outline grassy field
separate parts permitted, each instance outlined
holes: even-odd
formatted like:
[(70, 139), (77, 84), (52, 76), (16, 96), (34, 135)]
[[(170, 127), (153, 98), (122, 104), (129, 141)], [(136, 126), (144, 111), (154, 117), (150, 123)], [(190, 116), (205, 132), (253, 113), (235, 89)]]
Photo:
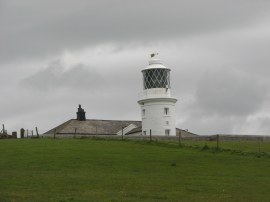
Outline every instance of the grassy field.
[(109, 140), (75, 139), (22, 139), (13, 140), (0, 140), (0, 201), (101, 201), (246, 201), (270, 201), (270, 158), (262, 156), (261, 158), (251, 155), (238, 155), (227, 152), (215, 152), (211, 150), (202, 150), (163, 144), (131, 141)]

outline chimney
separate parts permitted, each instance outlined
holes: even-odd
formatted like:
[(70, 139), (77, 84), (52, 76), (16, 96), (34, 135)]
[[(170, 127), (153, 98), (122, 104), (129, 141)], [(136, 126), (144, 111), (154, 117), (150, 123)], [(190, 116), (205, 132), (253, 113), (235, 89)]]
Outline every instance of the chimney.
[(84, 109), (82, 109), (80, 103), (79, 106), (77, 114), (77, 120), (80, 121), (85, 121), (86, 120), (85, 115), (86, 111), (85, 113)]

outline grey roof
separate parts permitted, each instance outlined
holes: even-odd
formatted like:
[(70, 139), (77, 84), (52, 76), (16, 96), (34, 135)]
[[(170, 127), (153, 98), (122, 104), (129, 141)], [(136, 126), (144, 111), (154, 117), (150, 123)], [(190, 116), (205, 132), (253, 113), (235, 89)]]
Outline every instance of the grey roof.
[(190, 132), (189, 131), (177, 128), (176, 129), (176, 133), (178, 137), (179, 135), (180, 130), (181, 132), (181, 137), (198, 137), (198, 135)]
[(142, 127), (140, 126), (141, 127), (137, 127), (133, 129), (127, 133), (125, 134), (128, 135), (136, 133), (141, 132), (142, 132)]
[(88, 119), (84, 121), (79, 121), (75, 119), (72, 119), (68, 121), (44, 133), (45, 134), (53, 134), (55, 129), (57, 134), (74, 134), (75, 132), (75, 127), (76, 129), (76, 133), (79, 134), (89, 134), (96, 135), (94, 134), (101, 135), (116, 135), (116, 134), (122, 127), (126, 127), (131, 124), (133, 124), (139, 127), (141, 127), (141, 121), (137, 121), (117, 120), (106, 120)]

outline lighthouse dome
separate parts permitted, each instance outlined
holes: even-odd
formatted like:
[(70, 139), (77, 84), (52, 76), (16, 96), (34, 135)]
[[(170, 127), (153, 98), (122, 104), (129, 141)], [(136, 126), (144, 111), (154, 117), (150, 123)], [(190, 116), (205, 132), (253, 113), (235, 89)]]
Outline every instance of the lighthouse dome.
[(151, 57), (149, 61), (149, 65), (145, 67), (143, 71), (149, 69), (170, 69), (168, 68), (162, 64), (161, 60), (158, 57), (158, 53), (153, 53), (150, 55)]
[(158, 57), (158, 53), (152, 53), (149, 61), (149, 65), (145, 68), (142, 70), (143, 76), (143, 81), (144, 89), (162, 88), (166, 89), (170, 88), (170, 69), (163, 65)]

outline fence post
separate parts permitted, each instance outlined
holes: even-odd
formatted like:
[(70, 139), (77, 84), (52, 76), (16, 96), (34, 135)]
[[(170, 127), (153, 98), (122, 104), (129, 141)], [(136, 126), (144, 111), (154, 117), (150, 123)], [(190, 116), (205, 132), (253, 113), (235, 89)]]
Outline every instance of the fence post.
[(152, 137), (151, 128), (150, 131), (150, 142), (152, 142)]
[(123, 139), (123, 126), (122, 128), (122, 141)]
[(28, 140), (29, 131), (27, 128), (27, 138)]
[(56, 137), (56, 129), (54, 129), (54, 140)]
[(33, 136), (33, 129), (31, 132), (31, 139)]
[(181, 145), (181, 130), (179, 130), (179, 135), (178, 133), (179, 139), (179, 148)]
[(3, 134), (6, 134), (6, 138), (8, 139), (8, 134), (6, 130), (5, 132), (5, 128), (4, 124), (2, 124), (3, 128)]
[(216, 138), (217, 144), (216, 149), (219, 150), (219, 136), (218, 133)]
[(37, 136), (39, 139), (39, 135), (37, 127), (35, 127)]
[(261, 153), (261, 139), (259, 137), (258, 146), (259, 153)]
[(22, 128), (21, 127), (20, 133), (20, 137), (23, 138), (24, 138), (24, 134), (25, 130)]
[(12, 138), (16, 138), (17, 140), (17, 131), (13, 131), (12, 134)]

